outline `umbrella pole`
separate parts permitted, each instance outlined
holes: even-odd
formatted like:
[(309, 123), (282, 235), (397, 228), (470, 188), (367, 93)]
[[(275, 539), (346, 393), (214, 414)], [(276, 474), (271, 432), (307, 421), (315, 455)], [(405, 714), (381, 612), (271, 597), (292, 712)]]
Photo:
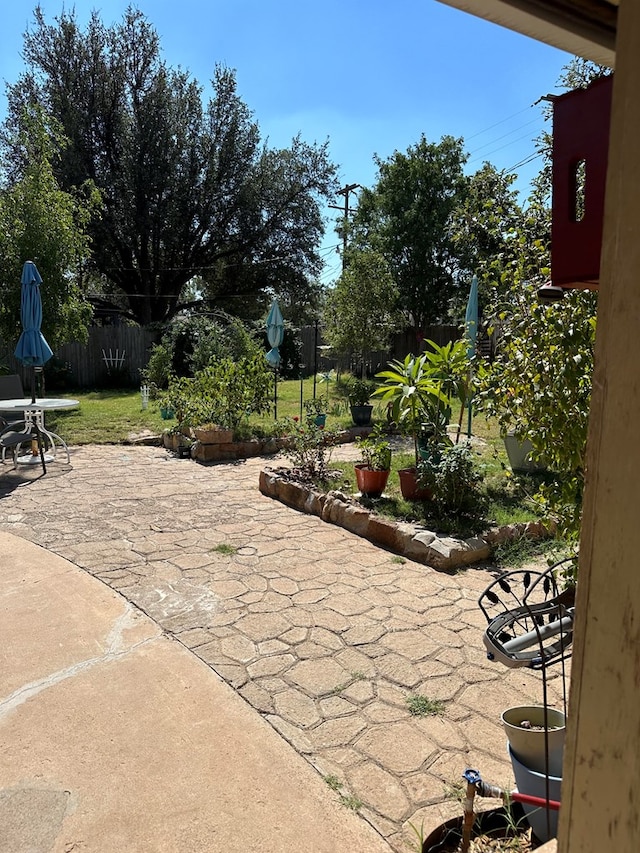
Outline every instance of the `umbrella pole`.
[(300, 374), (300, 418), (302, 421), (303, 409), (303, 404), (304, 382), (304, 378), (303, 373), (301, 367)]
[(37, 439), (37, 443), (39, 451), (40, 458), (43, 470), (43, 473), (47, 473), (43, 442), (41, 432), (37, 424), (35, 424), (35, 428)]
[(277, 367), (274, 368), (274, 420), (278, 421), (277, 420)]

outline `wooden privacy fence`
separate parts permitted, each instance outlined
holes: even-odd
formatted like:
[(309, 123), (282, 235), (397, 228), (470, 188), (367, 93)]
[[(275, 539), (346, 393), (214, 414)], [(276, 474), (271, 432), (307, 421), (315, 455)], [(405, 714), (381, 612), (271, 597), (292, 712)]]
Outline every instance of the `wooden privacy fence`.
[[(147, 366), (152, 345), (160, 339), (162, 333), (135, 326), (98, 326), (89, 328), (88, 344), (72, 343), (59, 346), (53, 355), (70, 369), (70, 383), (79, 388), (98, 387), (107, 384), (140, 385), (140, 370)], [(360, 358), (346, 356), (335, 356), (326, 345), (320, 326), (311, 325), (301, 328), (303, 374), (308, 375), (333, 369), (341, 371), (360, 371)], [(408, 331), (393, 336), (389, 351), (366, 351), (362, 360), (366, 375), (372, 375), (385, 368), (390, 359), (402, 359), (410, 352), (417, 353), (422, 349), (412, 332)], [(425, 328), (425, 337), (441, 345), (461, 337), (461, 329), (455, 325), (438, 325)], [(23, 374), (23, 367), (13, 356), (14, 347), (0, 342), (0, 362), (6, 364), (10, 372)]]
[[(303, 371), (306, 376), (318, 372), (325, 372), (332, 369), (355, 372), (360, 370), (360, 357), (346, 355), (336, 356), (326, 346), (321, 326), (305, 326), (300, 331), (302, 346), (302, 362), (305, 366)], [(362, 363), (366, 374), (372, 376), (377, 372), (384, 370), (391, 359), (404, 359), (407, 354), (421, 352), (424, 348), (416, 339), (414, 332), (408, 330), (392, 336), (389, 349), (385, 351), (365, 351), (362, 356)], [(455, 325), (436, 325), (425, 328), (425, 339), (432, 340), (440, 346), (460, 338), (462, 334), (460, 327)]]
[[(122, 326), (89, 327), (89, 338), (87, 343), (67, 343), (57, 348), (54, 353), (55, 358), (67, 366), (70, 372), (70, 383), (77, 388), (89, 388), (109, 384), (140, 385), (140, 371), (147, 365), (152, 344), (158, 340), (159, 335), (144, 328), (135, 326)], [(23, 374), (23, 367), (13, 356), (13, 347), (9, 347), (4, 344), (0, 349), (0, 361), (4, 362), (11, 372)]]

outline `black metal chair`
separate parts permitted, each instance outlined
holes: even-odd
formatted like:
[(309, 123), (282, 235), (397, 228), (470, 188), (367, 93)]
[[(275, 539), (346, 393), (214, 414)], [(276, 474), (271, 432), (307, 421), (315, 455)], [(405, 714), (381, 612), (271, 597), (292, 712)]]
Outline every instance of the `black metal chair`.
[[(2, 401), (12, 399), (24, 399), (25, 395), (20, 376), (16, 374), (0, 376), (0, 460), (5, 463), (7, 449), (12, 451), (14, 469), (17, 465), (18, 450), (21, 445), (30, 442), (34, 439), (33, 429), (28, 428), (20, 412), (2, 410)], [(47, 473), (43, 454), (41, 453), (43, 471)], [(36, 435), (38, 442), (39, 450), (41, 438)]]
[(24, 391), (21, 379), (18, 374), (12, 374), (8, 375), (0, 375), (0, 429), (2, 426), (2, 422), (12, 424), (25, 423), (19, 412), (11, 411), (3, 411), (2, 406), (2, 401), (12, 399), (21, 399), (25, 397)]
[(18, 449), (21, 445), (32, 441), (33, 436), (31, 430), (20, 430), (15, 428), (20, 424), (7, 424), (0, 418), (0, 443), (1, 459), (4, 464), (6, 456), (6, 451), (11, 449), (13, 458), (13, 467), (17, 468), (17, 453)]

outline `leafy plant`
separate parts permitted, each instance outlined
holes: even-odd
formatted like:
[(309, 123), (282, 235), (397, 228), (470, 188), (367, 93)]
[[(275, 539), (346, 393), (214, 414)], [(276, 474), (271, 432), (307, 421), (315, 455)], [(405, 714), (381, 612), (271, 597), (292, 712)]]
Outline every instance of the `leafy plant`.
[(327, 430), (322, 426), (315, 423), (313, 416), (309, 416), (301, 422), (297, 417), (287, 419), (279, 425), (281, 434), (288, 438), (287, 456), (291, 459), (298, 475), (305, 479), (312, 480), (318, 479), (324, 482), (332, 476), (329, 465), (333, 447), (338, 443), (339, 437), (338, 433)]
[(148, 362), (146, 367), (140, 371), (142, 383), (148, 385), (152, 399), (156, 399), (160, 391), (168, 387), (172, 371), (172, 358), (171, 353), (168, 347), (162, 343), (153, 345)]
[(368, 248), (364, 250), (349, 250), (344, 268), (333, 289), (329, 292), (323, 317), (326, 339), (337, 353), (354, 353), (361, 362), (365, 351), (386, 349), (391, 335), (397, 327), (401, 327), (401, 316), (396, 308), (398, 292), (388, 265), (382, 255)]
[(560, 532), (566, 537), (577, 540), (579, 534), (584, 483), (584, 465), (594, 354), (596, 295), (585, 291), (572, 292), (560, 302), (548, 305), (538, 302), (534, 283), (514, 282), (505, 303), (498, 307), (497, 323), (498, 345), (496, 359), (489, 370), (479, 377), (479, 393), (476, 397), (482, 410), (489, 416), (496, 417), (503, 434), (512, 428), (518, 440), (528, 438), (534, 448), (533, 461), (543, 458), (552, 476), (538, 489), (537, 500), (546, 512), (557, 519)]
[(327, 414), (327, 403), (320, 397), (316, 397), (304, 401), (304, 408), (308, 419), (309, 417), (313, 418), (318, 415)]
[(418, 477), (421, 486), (430, 488), (434, 494), (434, 499), (441, 510), (448, 514), (462, 513), (479, 507), (481, 500), (477, 489), (483, 478), (476, 465), (471, 447), (468, 441), (460, 444), (443, 448), (439, 454), (432, 454), (418, 463)]
[(417, 468), (419, 456), (418, 443), (423, 423), (430, 422), (434, 427), (436, 436), (443, 437), (442, 422), (435, 413), (450, 410), (451, 401), (449, 396), (442, 390), (443, 380), (435, 374), (429, 357), (426, 353), (419, 356), (407, 355), (403, 361), (394, 360), (389, 363), (389, 370), (378, 373), (376, 377), (383, 380), (382, 385), (372, 394), (391, 405), (391, 416), (401, 429), (413, 437), (415, 462)]
[(377, 388), (377, 384), (372, 380), (361, 378), (354, 376), (350, 376), (343, 382), (343, 389), (348, 401), (351, 406), (362, 406), (367, 405), (372, 395)]
[[(452, 402), (457, 399), (462, 411), (467, 404), (471, 395), (471, 364), (468, 352), (468, 343), (465, 338), (438, 346), (434, 341), (427, 341), (425, 354), (430, 363), (433, 376), (439, 381), (441, 390)], [(430, 414), (434, 421), (431, 431), (437, 436), (441, 436), (446, 431), (451, 415), (451, 407), (444, 410), (439, 400), (433, 400)]]
[(384, 432), (380, 424), (376, 424), (372, 430), (368, 437), (356, 439), (356, 444), (361, 454), (362, 463), (372, 470), (382, 471), (386, 471), (390, 470), (391, 464), (391, 447)]
[(223, 428), (235, 430), (244, 418), (248, 417), (251, 413), (268, 411), (271, 404), (272, 381), (264, 359), (257, 355), (235, 361), (229, 358), (223, 359), (192, 377), (172, 377), (166, 392), (159, 397), (160, 406), (172, 409), (176, 415), (178, 429), (184, 430), (189, 427), (205, 424), (215, 424)]

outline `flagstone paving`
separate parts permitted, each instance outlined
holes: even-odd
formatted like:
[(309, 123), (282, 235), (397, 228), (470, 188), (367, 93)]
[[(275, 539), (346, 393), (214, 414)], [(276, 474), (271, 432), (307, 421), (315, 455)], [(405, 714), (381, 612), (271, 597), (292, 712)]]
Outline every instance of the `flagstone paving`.
[[(72, 466), (54, 463), (45, 477), (37, 467), (14, 470), (6, 463), (0, 478), (0, 528), (41, 545), (87, 570), (134, 603), (223, 678), (332, 784), (340, 786), (340, 794), (399, 851), (409, 850), (410, 824), (428, 829), (462, 810), (452, 795), (466, 766), (477, 767), (488, 781), (510, 788), (512, 776), (499, 716), (504, 707), (541, 702), (540, 674), (489, 664), (481, 641), (484, 623), (476, 598), (493, 577), (491, 567), (471, 568), (448, 575), (397, 557), (344, 530), (288, 508), (259, 494), (258, 472), (270, 459), (202, 466), (154, 447), (90, 446), (71, 449)], [(413, 717), (406, 700), (413, 695), (441, 701), (442, 714)], [(550, 689), (557, 705), (560, 680), (556, 672)]]

